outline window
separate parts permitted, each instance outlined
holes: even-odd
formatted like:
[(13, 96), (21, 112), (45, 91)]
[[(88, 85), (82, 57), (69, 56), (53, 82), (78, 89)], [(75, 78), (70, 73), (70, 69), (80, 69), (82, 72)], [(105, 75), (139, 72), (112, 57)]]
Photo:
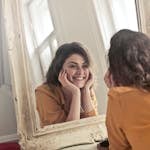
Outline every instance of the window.
[(24, 10), (23, 15), (24, 13), (24, 23), (26, 39), (27, 46), (28, 52), (31, 62), (31, 66), (32, 66), (31, 70), (33, 73), (33, 78), (37, 84), (43, 81), (44, 78), (52, 59), (55, 52), (57, 48), (57, 42), (54, 25), (53, 24), (52, 19), (48, 5), (48, 1), (46, 0), (30, 0), (27, 2), (25, 2), (23, 6)]

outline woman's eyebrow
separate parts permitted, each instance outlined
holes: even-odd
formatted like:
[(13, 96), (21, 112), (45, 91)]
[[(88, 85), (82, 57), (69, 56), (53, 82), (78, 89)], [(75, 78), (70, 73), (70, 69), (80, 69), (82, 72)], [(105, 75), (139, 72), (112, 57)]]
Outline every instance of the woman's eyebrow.
[(66, 64), (78, 64), (78, 63), (71, 61)]
[[(77, 66), (78, 63), (71, 61), (67, 63), (70, 64), (76, 64)], [(82, 64), (84, 65), (88, 63), (84, 62)]]

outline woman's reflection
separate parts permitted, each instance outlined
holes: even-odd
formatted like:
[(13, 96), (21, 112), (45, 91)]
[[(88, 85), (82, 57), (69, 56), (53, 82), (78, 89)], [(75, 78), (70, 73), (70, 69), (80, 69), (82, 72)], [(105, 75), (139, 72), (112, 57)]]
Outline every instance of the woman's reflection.
[(59, 47), (53, 60), (49, 68), (46, 78), (46, 82), (40, 86), (36, 90), (37, 110), (38, 110), (41, 123), (41, 126), (64, 122), (68, 121), (77, 120), (83, 118), (94, 116), (97, 114), (97, 104), (95, 95), (93, 89), (93, 81), (94, 83), (92, 72), (90, 71), (90, 67), (91, 63), (85, 47), (79, 43), (75, 42), (71, 43), (67, 43)]

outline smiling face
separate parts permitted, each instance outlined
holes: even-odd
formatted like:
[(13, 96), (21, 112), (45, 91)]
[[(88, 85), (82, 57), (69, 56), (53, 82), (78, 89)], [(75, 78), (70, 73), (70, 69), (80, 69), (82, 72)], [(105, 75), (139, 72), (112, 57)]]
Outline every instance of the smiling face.
[(77, 54), (74, 54), (72, 55), (66, 59), (65, 63), (63, 64), (63, 68), (67, 73), (68, 80), (79, 88), (83, 88), (85, 84), (89, 77), (89, 67), (88, 65), (83, 58), (83, 57)]

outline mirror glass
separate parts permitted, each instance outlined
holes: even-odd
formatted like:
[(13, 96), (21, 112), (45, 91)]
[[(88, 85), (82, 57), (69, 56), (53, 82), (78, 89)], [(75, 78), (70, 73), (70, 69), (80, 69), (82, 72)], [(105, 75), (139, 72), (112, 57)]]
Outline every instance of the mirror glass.
[[(109, 48), (109, 41), (111, 36), (117, 31), (121, 29), (126, 28), (138, 31), (138, 26), (136, 9), (135, 0), (125, 1), (127, 0), (88, 0), (84, 1), (78, 0), (23, 0), (22, 5), (22, 10), (25, 33), (27, 48), (27, 52), (26, 52), (29, 62), (30, 71), (31, 85), (34, 94), (36, 88), (47, 80), (45, 77), (56, 51), (58, 47), (65, 43), (74, 42), (79, 42), (86, 46), (88, 50), (89, 55), (91, 56), (93, 69), (92, 72), (94, 74), (95, 80), (94, 90), (95, 92), (97, 103), (98, 114), (106, 114), (107, 94), (107, 89), (103, 80), (103, 77), (107, 68), (107, 52)], [(36, 97), (35, 100), (35, 106), (34, 111), (38, 113), (36, 107)]]

